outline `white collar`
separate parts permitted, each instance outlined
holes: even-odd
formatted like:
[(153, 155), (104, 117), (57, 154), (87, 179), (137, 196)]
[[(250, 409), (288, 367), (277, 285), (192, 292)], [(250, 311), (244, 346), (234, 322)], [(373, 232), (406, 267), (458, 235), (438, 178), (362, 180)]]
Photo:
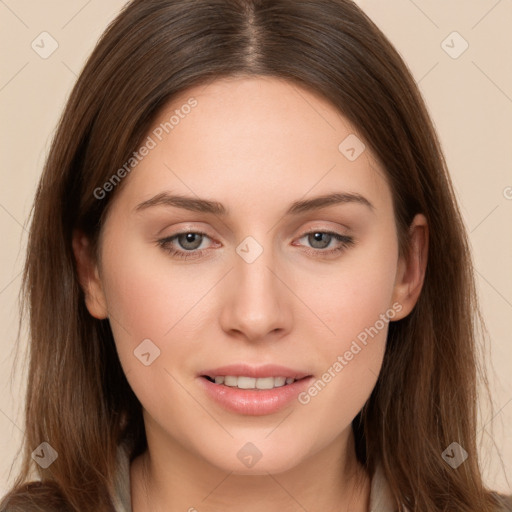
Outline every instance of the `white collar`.
[(373, 478), (372, 476), (370, 495), (370, 512), (395, 512), (394, 501), (387, 481), (384, 474), (381, 464), (377, 462)]

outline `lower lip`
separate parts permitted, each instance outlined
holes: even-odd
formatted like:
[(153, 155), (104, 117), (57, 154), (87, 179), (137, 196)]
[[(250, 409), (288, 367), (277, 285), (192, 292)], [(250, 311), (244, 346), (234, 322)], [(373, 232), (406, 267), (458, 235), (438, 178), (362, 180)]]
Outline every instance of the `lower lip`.
[(271, 414), (276, 412), (288, 405), (309, 385), (313, 378), (312, 376), (295, 381), (291, 384), (267, 390), (246, 390), (214, 383), (203, 377), (198, 377), (207, 394), (220, 405), (229, 411), (241, 414), (254, 416)]

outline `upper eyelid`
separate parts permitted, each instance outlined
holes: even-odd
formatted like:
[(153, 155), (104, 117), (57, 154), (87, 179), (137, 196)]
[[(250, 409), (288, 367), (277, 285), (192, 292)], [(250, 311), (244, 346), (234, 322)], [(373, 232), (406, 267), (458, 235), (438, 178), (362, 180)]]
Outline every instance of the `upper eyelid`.
[[(294, 240), (300, 239), (310, 234), (319, 232), (353, 239), (354, 237), (350, 234), (346, 234), (340, 233), (333, 229), (327, 228), (312, 228), (301, 232), (301, 234), (296, 236)], [(215, 243), (214, 237), (210, 236), (205, 230), (195, 229), (185, 229), (168, 236), (162, 238), (160, 241), (175, 241), (179, 236), (184, 235), (190, 233), (198, 234), (207, 237)], [(199, 251), (197, 249), (193, 251)]]
[[(309, 233), (314, 230), (335, 232), (335, 233), (346, 236), (352, 236), (352, 229), (346, 224), (340, 222), (342, 219), (331, 220), (315, 218), (305, 218), (300, 221), (294, 221), (292, 225), (315, 224), (321, 224), (327, 222), (331, 225), (335, 225), (338, 227), (333, 227), (321, 225), (319, 227), (313, 226), (305, 231), (304, 234)], [(210, 227), (211, 223), (200, 219), (189, 218), (176, 223), (184, 226), (175, 234), (180, 234), (188, 230), (196, 232), (196, 231), (205, 232), (210, 238), (215, 239), (216, 237), (209, 234)], [(232, 230), (224, 224), (220, 232), (225, 232), (221, 235), (232, 240), (229, 241), (235, 241)], [(167, 229), (164, 227), (155, 235), (158, 236)], [(349, 201), (345, 204), (361, 204), (356, 202), (353, 203)], [(324, 216), (319, 212), (317, 212), (318, 216)], [(295, 227), (289, 230), (297, 231)], [(289, 228), (285, 229), (288, 233)], [(171, 227), (167, 224), (167, 228)], [(209, 226), (205, 228), (201, 226)], [(338, 232), (341, 228), (342, 232)]]

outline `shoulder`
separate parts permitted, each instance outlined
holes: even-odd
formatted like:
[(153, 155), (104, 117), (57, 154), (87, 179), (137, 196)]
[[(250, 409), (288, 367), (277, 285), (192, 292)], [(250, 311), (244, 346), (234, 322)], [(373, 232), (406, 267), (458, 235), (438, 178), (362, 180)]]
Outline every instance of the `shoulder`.
[[(396, 507), (387, 481), (382, 468), (378, 462), (371, 481), (370, 502), (370, 507), (369, 512), (395, 512)], [(497, 507), (494, 512), (512, 512), (512, 495), (505, 495), (495, 492), (491, 492), (492, 496), (497, 500)], [(403, 509), (408, 512), (406, 508)]]
[(498, 509), (497, 507), (496, 512), (512, 512), (512, 495), (505, 495), (495, 492), (490, 493), (495, 497), (499, 504)]
[(14, 489), (0, 500), (0, 512), (72, 512), (71, 508), (64, 498), (57, 485), (51, 481), (31, 481), (20, 486)]
[[(55, 482), (49, 481), (31, 481), (14, 489), (5, 496), (0, 497), (0, 512), (71, 512), (75, 509), (67, 503)], [(112, 501), (114, 512), (132, 512), (130, 494), (130, 461), (128, 448), (123, 444), (118, 448), (116, 466), (116, 471)]]

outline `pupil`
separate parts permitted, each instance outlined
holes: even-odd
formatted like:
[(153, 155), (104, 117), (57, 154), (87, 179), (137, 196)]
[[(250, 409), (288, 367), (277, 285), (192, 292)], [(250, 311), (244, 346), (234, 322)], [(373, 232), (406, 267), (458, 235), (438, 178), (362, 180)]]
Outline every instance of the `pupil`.
[[(312, 234), (314, 243), (320, 243), (320, 246), (316, 246), (312, 244), (315, 248), (324, 248), (328, 246), (330, 241), (330, 237), (331, 236), (326, 233), (317, 232)], [(326, 236), (326, 240), (322, 241), (322, 237)]]
[(181, 235), (180, 245), (184, 248), (187, 249), (196, 249), (200, 244), (200, 240), (201, 235), (194, 233), (187, 233), (183, 235)]

